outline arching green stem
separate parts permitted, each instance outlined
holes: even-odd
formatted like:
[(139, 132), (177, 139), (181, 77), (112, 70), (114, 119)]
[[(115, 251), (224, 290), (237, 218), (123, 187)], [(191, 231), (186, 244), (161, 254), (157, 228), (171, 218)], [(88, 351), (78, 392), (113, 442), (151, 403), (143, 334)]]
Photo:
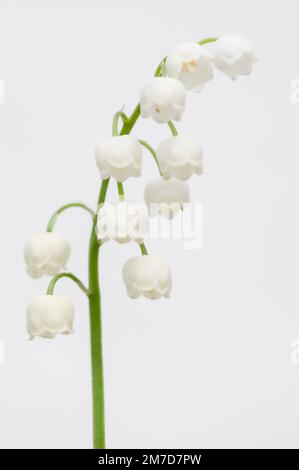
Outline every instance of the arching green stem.
[(47, 227), (47, 231), (50, 232), (52, 231), (59, 215), (66, 210), (70, 208), (77, 207), (81, 208), (90, 213), (93, 219), (95, 216), (95, 214), (93, 210), (83, 203), (77, 202), (73, 202), (75, 203), (70, 203), (63, 206), (58, 209), (51, 217), (48, 223)]
[(49, 284), (47, 291), (47, 295), (53, 295), (54, 289), (55, 286), (59, 279), (64, 278), (69, 278), (78, 285), (79, 288), (88, 296), (89, 296), (90, 292), (88, 289), (82, 282), (78, 277), (71, 273), (65, 272), (57, 274), (53, 277)]
[(168, 121), (167, 123), (170, 129), (173, 136), (177, 136), (178, 134), (178, 132), (175, 126), (172, 121)]
[(122, 120), (123, 124), (127, 122), (128, 120), (128, 118), (125, 113), (122, 110), (117, 112), (114, 115), (112, 123), (112, 134), (113, 136), (117, 136), (119, 135), (118, 128), (118, 124), (120, 117)]
[(161, 172), (159, 164), (156, 153), (152, 147), (147, 142), (143, 140), (139, 140), (140, 144), (144, 146), (151, 154), (155, 160), (156, 163), (160, 174), (160, 176), (162, 176), (162, 172)]

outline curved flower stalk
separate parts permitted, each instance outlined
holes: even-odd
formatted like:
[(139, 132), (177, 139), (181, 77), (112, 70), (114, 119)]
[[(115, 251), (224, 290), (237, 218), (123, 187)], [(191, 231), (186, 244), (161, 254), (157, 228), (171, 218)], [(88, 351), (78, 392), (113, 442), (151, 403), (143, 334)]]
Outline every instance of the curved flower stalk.
[[(105, 449), (104, 377), (103, 368), (101, 307), (99, 280), (99, 253), (106, 240), (112, 238), (121, 243), (133, 242), (140, 249), (140, 255), (127, 260), (122, 271), (124, 283), (130, 298), (135, 299), (142, 296), (152, 300), (169, 297), (172, 285), (171, 269), (162, 257), (150, 254), (144, 242), (145, 236), (138, 236), (134, 219), (138, 212), (137, 205), (132, 205), (132, 210), (112, 217), (116, 231), (113, 237), (103, 231), (112, 218), (105, 211), (105, 203), (110, 179), (114, 180), (118, 191), (118, 200), (111, 203), (114, 208), (121, 209), (126, 206), (123, 182), (129, 178), (141, 176), (143, 150), (154, 159), (160, 176), (148, 184), (145, 190), (145, 198), (150, 210), (150, 215), (165, 215), (165, 211), (158, 209), (152, 214), (150, 204), (159, 204), (168, 210), (166, 218), (172, 218), (190, 199), (188, 184), (184, 181), (194, 175), (201, 175), (203, 170), (203, 158), (200, 144), (191, 137), (180, 135), (172, 120), (179, 121), (185, 110), (186, 91), (199, 91), (213, 78), (213, 63), (221, 71), (232, 78), (249, 73), (256, 59), (251, 46), (246, 39), (231, 35), (220, 38), (218, 47), (216, 37), (206, 38), (197, 43), (184, 43), (174, 47), (168, 56), (163, 58), (156, 70), (153, 78), (149, 78), (140, 93), (140, 101), (129, 116), (122, 109), (115, 113), (112, 123), (112, 136), (99, 141), (96, 150), (96, 162), (102, 178), (96, 211), (81, 202), (72, 202), (61, 207), (50, 218), (46, 232), (32, 237), (26, 245), (24, 253), (28, 272), (33, 278), (46, 274), (54, 276), (50, 282), (46, 294), (33, 299), (27, 310), (27, 329), (30, 337), (54, 338), (58, 334), (69, 334), (73, 332), (74, 306), (68, 298), (54, 294), (57, 282), (65, 278), (74, 282), (88, 299), (90, 324), (93, 417), (93, 448)], [(91, 230), (88, 253), (88, 281), (87, 286), (71, 272), (61, 272), (70, 258), (70, 246), (62, 237), (53, 231), (60, 215), (70, 208), (79, 208), (91, 214)], [(156, 151), (147, 141), (129, 135), (140, 116), (153, 119), (156, 123), (168, 125), (171, 136), (163, 141)], [(208, 43), (215, 43), (214, 52), (203, 48)], [(139, 214), (141, 222), (146, 220), (147, 215)]]

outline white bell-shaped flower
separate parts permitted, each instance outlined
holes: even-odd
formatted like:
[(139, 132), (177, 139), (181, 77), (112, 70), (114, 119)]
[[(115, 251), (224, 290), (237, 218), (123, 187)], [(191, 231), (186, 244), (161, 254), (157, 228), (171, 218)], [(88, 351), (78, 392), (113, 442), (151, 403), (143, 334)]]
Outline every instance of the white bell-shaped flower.
[(133, 240), (138, 243), (142, 243), (147, 233), (148, 218), (147, 209), (145, 205), (141, 203), (134, 203), (120, 202), (118, 203), (106, 203), (101, 206), (98, 211), (96, 231), (97, 231), (97, 238), (103, 242), (113, 239), (119, 243), (126, 243)]
[(42, 295), (33, 299), (33, 300), (28, 307), (27, 312), (27, 330), (29, 335), (29, 339), (34, 339), (34, 337), (39, 336), (46, 338), (54, 338), (56, 334), (69, 334), (73, 332), (74, 308), (72, 303), (67, 297), (52, 295)]
[(96, 148), (96, 162), (101, 175), (102, 179), (106, 179), (112, 177), (121, 182), (132, 176), (133, 177), (137, 177), (141, 175), (142, 159), (142, 147), (139, 141), (128, 135), (121, 136), (114, 136), (110, 138), (104, 139), (99, 142)]
[(213, 55), (213, 61), (217, 68), (232, 79), (236, 79), (238, 75), (247, 75), (251, 72), (253, 65), (257, 60), (253, 47), (247, 39), (235, 34), (231, 34), (219, 38), (215, 44)]
[(186, 42), (178, 45), (168, 54), (165, 64), (167, 76), (180, 80), (184, 85), (187, 90), (198, 92), (201, 90), (205, 83), (212, 79), (213, 73), (211, 58), (203, 47), (196, 43), (190, 42)]
[(162, 297), (169, 297), (172, 285), (171, 272), (167, 263), (161, 256), (147, 255), (135, 257), (130, 259), (124, 264), (122, 273), (129, 297), (133, 299), (137, 298), (141, 295), (153, 300)]
[(156, 153), (162, 175), (166, 180), (174, 176), (178, 179), (182, 180), (186, 180), (191, 177), (193, 173), (199, 174), (199, 175), (203, 173), (203, 155), (201, 146), (194, 138), (183, 135), (178, 135), (165, 139), (159, 146)]
[(180, 120), (185, 107), (185, 89), (183, 85), (180, 81), (173, 78), (165, 77), (154, 77), (147, 81), (141, 91), (140, 101), (141, 113), (142, 117), (146, 118), (151, 117), (158, 123), (164, 123), (170, 120), (180, 121)]
[(58, 234), (54, 232), (46, 232), (32, 236), (30, 240), (25, 244), (24, 255), (27, 267), (27, 271), (31, 277), (36, 278), (40, 277), (45, 274), (50, 275), (55, 275), (64, 268), (69, 258), (71, 251), (70, 244)]
[(155, 178), (148, 183), (144, 192), (144, 197), (149, 209), (150, 216), (154, 216), (159, 214), (166, 218), (171, 219), (182, 209), (184, 204), (188, 203), (190, 199), (189, 186), (185, 181), (181, 181), (175, 178), (173, 178), (166, 180), (162, 178)]

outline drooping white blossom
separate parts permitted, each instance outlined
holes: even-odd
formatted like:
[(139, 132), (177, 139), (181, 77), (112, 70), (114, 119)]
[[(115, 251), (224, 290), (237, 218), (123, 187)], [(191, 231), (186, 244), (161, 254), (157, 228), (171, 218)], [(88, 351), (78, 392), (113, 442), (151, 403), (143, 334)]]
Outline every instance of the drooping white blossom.
[(141, 115), (145, 118), (152, 117), (157, 123), (164, 123), (170, 120), (180, 121), (180, 120), (185, 107), (185, 89), (183, 85), (180, 81), (173, 78), (165, 77), (154, 77), (147, 81), (141, 91), (140, 99)]
[(166, 72), (167, 76), (180, 80), (184, 85), (187, 90), (198, 92), (202, 89), (206, 82), (212, 79), (213, 75), (213, 71), (211, 59), (209, 55), (203, 47), (196, 43), (190, 42), (186, 42), (178, 45), (168, 54), (165, 64)]
[(201, 145), (192, 137), (184, 135), (178, 135), (165, 139), (167, 140), (162, 141), (158, 148), (156, 153), (160, 169), (164, 178), (168, 179), (174, 176), (178, 179), (182, 180), (186, 180), (191, 177), (193, 173), (200, 175), (203, 173), (203, 155)]
[(45, 274), (50, 275), (55, 275), (64, 268), (69, 258), (71, 251), (69, 243), (57, 233), (53, 232), (46, 232), (32, 236), (30, 240), (25, 244), (24, 255), (27, 268), (27, 271), (31, 277), (36, 278), (40, 277)]
[(219, 38), (215, 44), (213, 55), (213, 62), (217, 68), (232, 79), (236, 79), (238, 75), (248, 75), (251, 71), (257, 59), (253, 48), (249, 41), (245, 38), (235, 34), (230, 34)]
[(134, 203), (120, 202), (118, 203), (106, 203), (101, 206), (98, 211), (96, 231), (97, 231), (97, 238), (103, 242), (113, 239), (119, 243), (126, 243), (133, 240), (138, 243), (142, 243), (147, 232), (147, 222), (148, 216), (146, 206), (141, 203)]
[(148, 183), (144, 192), (144, 197), (149, 209), (150, 215), (153, 216), (159, 214), (166, 218), (172, 219), (183, 207), (183, 205), (189, 202), (190, 196), (188, 183), (179, 180), (173, 177), (173, 178), (166, 180), (160, 177), (161, 178), (155, 178)]
[(129, 297), (133, 299), (137, 298), (141, 295), (152, 300), (162, 297), (168, 298), (170, 294), (172, 284), (170, 268), (167, 263), (162, 257), (153, 255), (144, 255), (146, 256), (133, 257), (126, 262), (123, 267), (123, 279), (126, 286)]
[(122, 182), (130, 177), (137, 177), (141, 175), (142, 159), (142, 147), (140, 143), (130, 135), (124, 135), (122, 136), (115, 136), (101, 140), (96, 147), (96, 162), (101, 175), (102, 179), (106, 179), (113, 176), (117, 181)]
[(63, 296), (51, 295), (41, 295), (33, 299), (33, 300), (28, 307), (27, 312), (27, 330), (29, 335), (29, 339), (34, 339), (34, 337), (39, 336), (46, 338), (54, 338), (56, 334), (69, 334), (73, 332), (74, 310), (72, 302), (67, 298)]

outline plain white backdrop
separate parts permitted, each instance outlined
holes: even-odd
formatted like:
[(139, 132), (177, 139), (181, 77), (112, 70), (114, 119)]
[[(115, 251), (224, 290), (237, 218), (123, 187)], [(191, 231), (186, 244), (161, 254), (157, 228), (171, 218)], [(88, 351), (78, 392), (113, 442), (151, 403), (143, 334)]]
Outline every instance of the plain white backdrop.
[[(1, 294), (0, 299), (0, 337), (5, 343), (6, 362), (0, 365), (0, 448), (86, 448), (92, 446), (88, 311), (85, 299), (67, 279), (56, 290), (71, 297), (76, 305), (75, 333), (68, 337), (58, 337), (53, 341), (39, 339), (27, 342), (25, 311), (31, 298), (45, 291), (49, 279), (31, 280), (25, 273), (22, 251), (24, 242), (31, 234), (44, 230), (50, 214), (60, 205), (78, 199), (94, 205), (99, 187), (99, 176), (94, 159), (94, 147), (99, 138), (110, 134), (113, 113), (125, 104), (128, 113), (135, 107), (142, 82), (151, 75), (162, 57), (178, 42), (234, 32), (247, 36), (255, 47), (259, 60), (250, 76), (232, 81), (218, 72), (200, 95), (189, 94), (185, 113), (179, 130), (199, 137), (204, 149), (205, 176), (190, 179), (192, 200), (204, 204), (204, 242), (201, 250), (185, 250), (181, 241), (149, 241), (150, 252), (164, 255), (172, 267), (174, 285), (171, 299), (152, 302), (145, 299), (132, 301), (127, 297), (120, 273), (125, 260), (138, 253), (135, 245), (106, 244), (101, 254), (107, 430), (107, 445), (111, 448), (299, 447), (299, 364), (291, 362), (290, 342), (299, 337), (299, 233), (298, 214), (299, 192), (299, 104), (291, 103), (291, 82), (299, 77), (299, 3), (289, 0), (283, 2), (242, 0), (129, 1), (64, 0), (15, 2), (0, 0), (0, 79), (5, 81), (5, 103), (0, 105)], [(61, 216), (56, 229), (71, 241), (73, 250), (68, 268), (86, 280), (89, 216), (75, 209)], [(145, 154), (142, 179), (130, 179), (125, 185), (129, 200), (141, 200), (145, 183), (157, 173), (151, 157)], [(139, 122), (133, 134), (156, 145), (170, 131), (148, 120)], [(110, 198), (116, 197), (115, 188), (111, 184)]]

